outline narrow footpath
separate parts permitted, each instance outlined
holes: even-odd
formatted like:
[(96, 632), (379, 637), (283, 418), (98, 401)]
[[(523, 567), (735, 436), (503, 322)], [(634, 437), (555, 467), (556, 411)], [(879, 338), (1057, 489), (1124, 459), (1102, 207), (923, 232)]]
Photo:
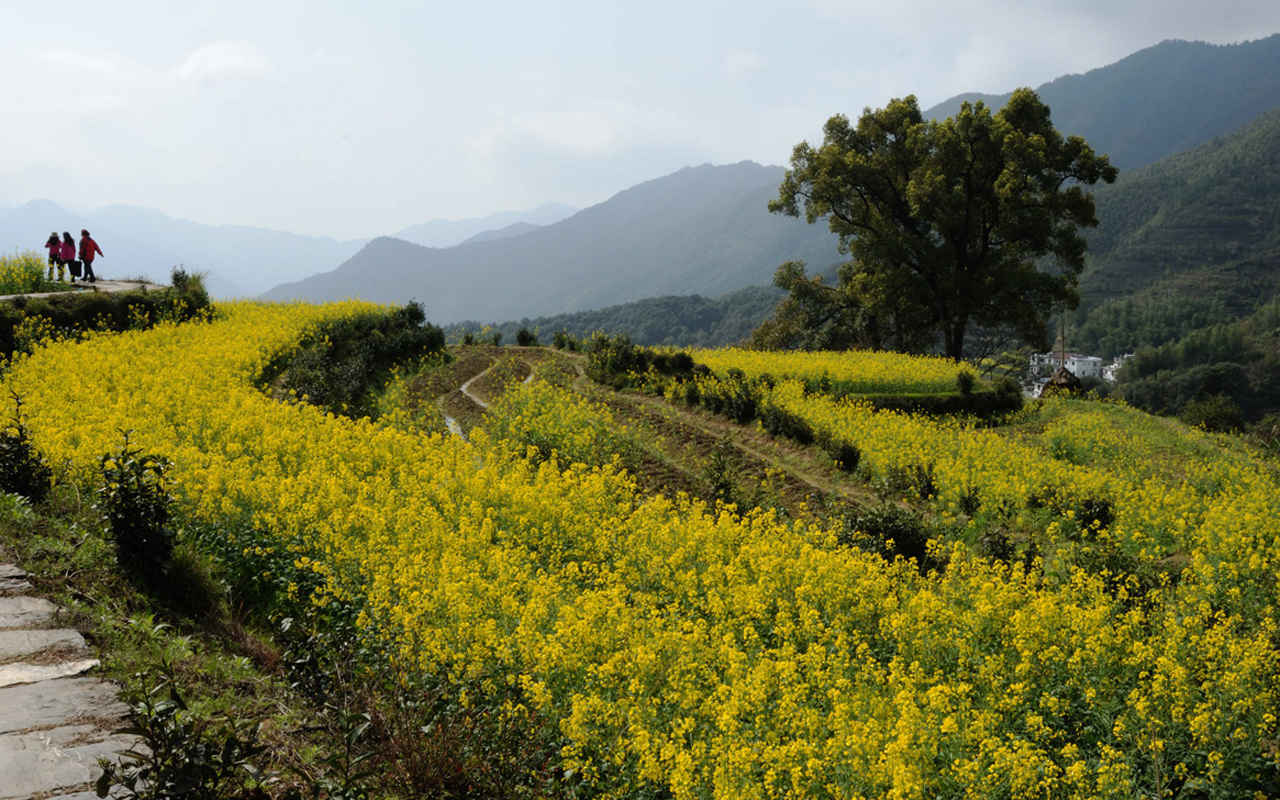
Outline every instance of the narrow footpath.
[[(130, 281), (99, 279), (94, 283), (76, 282), (76, 293), (93, 293), (98, 292), (111, 293), (140, 290), (151, 291), (161, 290), (169, 287), (143, 281)], [(67, 295), (72, 292), (53, 292), (0, 295), (0, 301), (10, 300), (21, 297), (28, 298), (41, 298)]]
[(119, 701), (116, 685), (84, 675), (100, 664), (92, 657), (82, 636), (76, 630), (56, 627), (60, 609), (51, 602), (27, 594), (32, 588), (24, 571), (12, 564), (0, 564), (0, 800), (25, 800), (36, 797), (51, 800), (90, 800), (97, 797), (91, 786), (101, 772), (96, 762), (101, 756), (114, 761), (117, 753), (133, 746), (136, 738), (112, 733), (123, 721), (129, 709)]

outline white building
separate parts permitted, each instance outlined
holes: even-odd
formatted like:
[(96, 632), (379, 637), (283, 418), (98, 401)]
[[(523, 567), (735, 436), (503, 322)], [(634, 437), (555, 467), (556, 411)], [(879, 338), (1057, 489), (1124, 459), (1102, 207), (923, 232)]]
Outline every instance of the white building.
[(1092, 377), (1101, 379), (1103, 370), (1103, 360), (1099, 357), (1071, 353), (1066, 356), (1066, 368), (1079, 378)]
[(1104, 380), (1114, 383), (1116, 381), (1118, 372), (1125, 362), (1134, 356), (1133, 352), (1116, 357), (1110, 364), (1103, 367), (1102, 376)]
[(1063, 365), (1078, 378), (1092, 377), (1099, 378), (1103, 377), (1103, 362), (1101, 358), (1077, 353), (1065, 353), (1065, 363), (1059, 352), (1035, 353), (1031, 357), (1032, 371), (1036, 373), (1051, 373)]

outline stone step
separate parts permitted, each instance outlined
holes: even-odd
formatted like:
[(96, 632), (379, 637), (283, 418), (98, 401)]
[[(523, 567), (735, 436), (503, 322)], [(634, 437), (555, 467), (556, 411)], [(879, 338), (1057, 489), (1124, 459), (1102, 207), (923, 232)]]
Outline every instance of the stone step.
[(0, 665), (0, 688), (75, 676), (97, 667), (100, 663), (98, 659), (82, 659), (74, 661), (64, 662), (48, 665), (38, 665), (19, 662)]
[(91, 721), (112, 726), (127, 715), (128, 707), (118, 700), (116, 686), (94, 678), (68, 678), (0, 688), (0, 735), (31, 731), (35, 729), (63, 726)]
[(77, 631), (69, 629), (42, 629), (20, 630), (0, 630), (0, 664), (19, 659), (26, 659), (42, 653), (52, 652), (81, 655), (87, 648), (85, 640)]
[(0, 735), (0, 786), (0, 800), (27, 800), (33, 796), (55, 796), (60, 793), (81, 791), (91, 785), (102, 772), (96, 763), (99, 756), (115, 761), (119, 752), (130, 748), (137, 741), (132, 737), (108, 734), (93, 725), (71, 725), (44, 731)]
[(28, 576), (26, 572), (12, 564), (0, 564), (0, 596), (19, 594), (29, 591), (34, 587), (26, 580)]
[(53, 623), (54, 618), (59, 609), (56, 605), (45, 599), (25, 596), (0, 597), (0, 629), (31, 628), (46, 627)]

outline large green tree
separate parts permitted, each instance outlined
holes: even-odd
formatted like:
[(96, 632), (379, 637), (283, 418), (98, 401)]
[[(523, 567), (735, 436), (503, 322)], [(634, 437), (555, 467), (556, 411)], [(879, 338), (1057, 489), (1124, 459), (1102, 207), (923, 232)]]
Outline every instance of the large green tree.
[[(844, 312), (835, 316), (858, 321), (864, 328), (851, 338), (917, 350), (921, 340), (940, 342), (946, 355), (960, 359), (971, 327), (1005, 328), (1031, 343), (1043, 343), (1047, 318), (1055, 309), (1077, 305), (1076, 283), (1084, 264), (1085, 243), (1079, 228), (1097, 225), (1094, 202), (1084, 186), (1115, 180), (1117, 170), (1078, 136), (1063, 137), (1051, 124), (1049, 108), (1029, 89), (1018, 89), (1004, 108), (994, 114), (982, 103), (965, 103), (953, 118), (925, 122), (914, 96), (892, 100), (884, 109), (866, 110), (854, 127), (843, 114), (828, 119), (820, 149), (803, 142), (794, 148), (790, 168), (769, 210), (815, 221), (826, 218), (850, 259), (829, 297), (843, 302)], [(790, 264), (779, 270), (778, 284), (802, 291), (809, 307), (821, 294)]]

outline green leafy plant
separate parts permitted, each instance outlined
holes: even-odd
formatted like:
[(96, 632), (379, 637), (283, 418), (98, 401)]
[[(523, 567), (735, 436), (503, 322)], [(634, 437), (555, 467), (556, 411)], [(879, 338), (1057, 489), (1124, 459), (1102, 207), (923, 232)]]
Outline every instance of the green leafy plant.
[(165, 475), (171, 464), (168, 460), (130, 446), (129, 432), (122, 432), (124, 442), (118, 451), (104, 455), (100, 460), (102, 483), (99, 493), (102, 508), (105, 513), (115, 542), (120, 567), (149, 579), (157, 578), (171, 562), (175, 536), (169, 525), (173, 500)]
[(170, 666), (166, 664), (160, 668), (160, 680), (148, 688), (154, 674), (144, 673), (137, 676), (141, 686), (140, 699), (131, 706), (129, 724), (119, 732), (139, 737), (139, 745), (121, 753), (118, 762), (99, 760), (102, 772), (94, 785), (97, 796), (144, 800), (254, 800), (267, 797), (261, 789), (262, 776), (256, 762), (266, 749), (258, 740), (259, 728), (257, 724), (239, 721), (223, 714), (203, 719), (192, 713), (175, 684)]
[(52, 470), (32, 442), (24, 421), (21, 398), (15, 391), (12, 395), (15, 408), (11, 420), (0, 432), (0, 490), (24, 496), (34, 503), (40, 503), (48, 494), (52, 481)]

